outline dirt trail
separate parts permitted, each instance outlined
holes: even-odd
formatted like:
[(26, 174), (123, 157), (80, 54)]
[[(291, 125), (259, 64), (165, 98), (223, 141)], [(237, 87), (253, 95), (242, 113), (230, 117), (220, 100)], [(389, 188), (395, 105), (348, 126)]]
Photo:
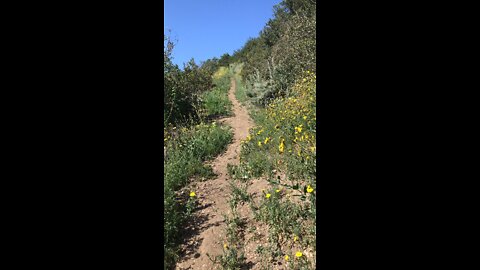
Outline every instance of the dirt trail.
[(238, 164), (240, 151), (241, 140), (247, 137), (250, 128), (253, 127), (253, 122), (245, 108), (240, 105), (235, 96), (236, 82), (232, 78), (229, 93), (229, 98), (233, 105), (234, 117), (224, 118), (219, 121), (227, 124), (233, 128), (233, 142), (228, 147), (225, 153), (219, 156), (213, 161), (212, 166), (217, 178), (198, 183), (195, 183), (196, 187), (194, 187), (200, 203), (200, 207), (194, 212), (190, 228), (186, 228), (184, 234), (186, 239), (188, 239), (182, 249), (183, 250), (182, 259), (176, 264), (176, 269), (207, 269), (209, 270), (218, 268), (208, 258), (207, 253), (213, 258), (217, 255), (221, 255), (225, 238), (225, 234), (226, 224), (225, 225), (223, 214), (230, 215), (230, 208), (227, 201), (230, 194), (230, 188), (228, 182), (228, 177), (227, 164)]

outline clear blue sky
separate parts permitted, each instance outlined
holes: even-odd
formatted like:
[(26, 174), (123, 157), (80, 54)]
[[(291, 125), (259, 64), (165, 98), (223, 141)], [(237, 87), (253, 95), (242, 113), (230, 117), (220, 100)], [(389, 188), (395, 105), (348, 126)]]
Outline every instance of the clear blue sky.
[(215, 57), (220, 58), (221, 55), (225, 53), (233, 54), (234, 50), (240, 49), (250, 37), (257, 37), (269, 19), (273, 17), (273, 6), (282, 0), (164, 0), (164, 32), (167, 33), (166, 29), (170, 29), (172, 38), (176, 41), (176, 45), (173, 51), (173, 62), (183, 69), (183, 63), (185, 63), (193, 57), (196, 63)]

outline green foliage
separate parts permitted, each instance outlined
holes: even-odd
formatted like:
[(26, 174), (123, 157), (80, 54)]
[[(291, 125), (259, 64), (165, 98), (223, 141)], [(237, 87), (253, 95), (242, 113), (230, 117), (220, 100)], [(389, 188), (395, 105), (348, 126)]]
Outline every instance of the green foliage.
[(235, 94), (236, 98), (241, 104), (245, 106), (246, 105), (247, 97), (246, 90), (244, 86), (240, 83), (240, 78), (238, 77), (236, 77), (236, 90)]
[(197, 65), (193, 59), (184, 65), (184, 69), (182, 72), (177, 65), (173, 64), (171, 55), (175, 44), (166, 36), (164, 36), (164, 44), (165, 42), (164, 52), (164, 125), (171, 123), (184, 123), (190, 120), (198, 120), (198, 109), (200, 106), (200, 95), (204, 92), (212, 87), (211, 69), (203, 69)]
[(208, 125), (202, 123), (190, 128), (172, 129), (167, 133), (164, 140), (166, 144), (167, 153), (164, 163), (164, 237), (165, 263), (170, 269), (176, 261), (178, 252), (177, 247), (180, 236), (180, 229), (188, 219), (193, 208), (192, 199), (188, 197), (188, 194), (178, 194), (178, 190), (187, 184), (190, 177), (197, 175), (208, 177), (213, 174), (211, 168), (207, 168), (203, 165), (203, 161), (213, 158), (225, 149), (227, 145), (231, 142), (232, 134), (229, 128), (224, 126), (218, 126), (215, 124)]
[(287, 95), (294, 83), (299, 77), (301, 73), (307, 70), (315, 72), (316, 68), (316, 0), (285, 0), (274, 7), (274, 18), (267, 23), (261, 32), (259, 37), (248, 40), (241, 50), (236, 51), (232, 58), (236, 61), (246, 63), (241, 74), (246, 84), (248, 96), (252, 98), (254, 103), (264, 106), (277, 97)]
[[(249, 168), (253, 175), (258, 176), (272, 169), (283, 169), (288, 172), (289, 176), (295, 179), (314, 179), (316, 171), (316, 77), (313, 73), (305, 73), (304, 77), (297, 82), (292, 89), (289, 97), (282, 98), (278, 98), (274, 101), (265, 109), (260, 108), (252, 109), (251, 114), (257, 125), (257, 127), (251, 130), (249, 135), (242, 145), (242, 160), (245, 160)], [(281, 144), (285, 145), (282, 151), (278, 150)], [(270, 153), (265, 156), (265, 152)]]
[(301, 75), (304, 71), (308, 70), (314, 72), (316, 71), (316, 17), (308, 17), (301, 15), (293, 15), (285, 25), (284, 32), (282, 36), (272, 48), (272, 58), (275, 59), (275, 66), (272, 73), (272, 78), (275, 83), (275, 88), (282, 92), (286, 92)]
[(233, 209), (237, 207), (238, 203), (242, 202), (246, 202), (250, 201), (251, 197), (247, 192), (247, 183), (239, 183), (237, 184), (231, 181), (230, 186), (232, 192), (232, 196), (230, 200), (231, 208)]
[[(257, 221), (268, 226), (268, 243), (258, 247), (261, 267), (267, 267), (272, 264), (268, 257), (278, 261), (285, 261), (285, 255), (289, 256), (286, 266), (290, 269), (315, 269), (315, 259), (312, 255), (316, 248), (316, 179), (316, 75), (309, 71), (300, 74), (285, 97), (276, 97), (266, 108), (250, 106), (250, 113), (257, 126), (249, 131), (247, 138), (243, 141), (239, 165), (229, 167), (231, 178), (249, 183), (248, 179), (253, 178), (265, 177), (270, 183), (270, 188), (262, 190), (262, 199), (258, 204), (253, 200), (247, 199), (250, 194), (244, 194), (244, 184), (240, 183), (232, 187), (232, 193), (233, 207), (241, 201), (248, 202)], [(253, 99), (247, 96), (246, 104), (251, 103)], [(236, 86), (242, 89), (241, 82)], [(294, 256), (300, 251), (303, 255)]]
[(203, 96), (203, 102), (206, 112), (207, 116), (228, 115), (231, 113), (231, 109), (232, 105), (228, 97), (222, 89), (218, 88), (214, 88), (213, 90), (206, 92)]
[(210, 125), (202, 123), (184, 131), (179, 131), (173, 132), (169, 137), (176, 136), (173, 140), (166, 140), (167, 154), (164, 165), (164, 169), (165, 189), (176, 189), (186, 184), (189, 176), (194, 174), (203, 167), (201, 162), (214, 157), (222, 151), (231, 140), (232, 136), (231, 132), (227, 126), (219, 126), (214, 123)]
[(164, 154), (165, 158), (164, 167), (164, 238), (165, 264), (168, 269), (173, 268), (178, 257), (178, 245), (181, 238), (181, 228), (186, 224), (194, 207), (194, 198), (189, 198), (188, 194), (178, 192), (194, 177), (210, 178), (214, 175), (211, 168), (204, 165), (204, 161), (213, 158), (225, 149), (232, 139), (232, 133), (228, 127), (222, 126), (217, 126), (215, 122), (208, 124), (203, 123), (203, 119), (215, 116), (224, 116), (230, 114), (232, 105), (228, 97), (228, 91), (230, 87), (230, 73), (227, 67), (219, 68), (218, 60), (214, 59), (203, 63), (201, 67), (197, 66), (193, 59), (184, 65), (183, 71), (171, 62), (171, 53), (175, 45), (169, 38), (165, 37), (166, 45), (164, 51), (164, 95), (165, 99), (164, 110), (164, 137), (165, 147)]
[(232, 108), (232, 104), (222, 89), (218, 88), (214, 88), (213, 90), (206, 92), (203, 96), (203, 102), (206, 112), (208, 116), (227, 115), (231, 114)]
[(228, 67), (230, 63), (231, 57), (228, 53), (226, 53), (222, 55), (218, 62), (218, 65), (221, 66)]
[(228, 97), (228, 92), (230, 88), (230, 77), (227, 69), (221, 68), (214, 76), (214, 83), (215, 87), (211, 90), (204, 93), (202, 97), (203, 105), (205, 116), (211, 118), (217, 116), (224, 116), (231, 115), (232, 111), (232, 104)]
[(225, 270), (240, 270), (245, 264), (245, 257), (243, 253), (239, 252), (237, 248), (233, 247), (231, 248), (226, 248), (223, 250), (223, 254), (219, 256), (217, 256), (213, 259), (209, 258), (215, 263), (218, 264)]
[(220, 67), (218, 61), (219, 63), (219, 59), (218, 59), (214, 57), (214, 58), (206, 60), (207, 61), (202, 62), (201, 67), (204, 70), (210, 74), (211, 77), (218, 69)]
[[(291, 261), (285, 262), (288, 269), (315, 269), (315, 258), (309, 257), (315, 252), (316, 220), (316, 75), (316, 0), (284, 0), (274, 7), (274, 16), (265, 26), (258, 37), (250, 39), (232, 55), (227, 54), (203, 62), (199, 68), (192, 59), (181, 71), (171, 60), (171, 53), (175, 44), (165, 36), (164, 63), (164, 123), (179, 125), (197, 123), (201, 119), (230, 114), (232, 106), (227, 96), (232, 76), (236, 79), (237, 90), (235, 94), (238, 100), (247, 107), (257, 126), (249, 132), (247, 139), (241, 143), (240, 165), (228, 167), (232, 179), (241, 181), (231, 185), (232, 191), (230, 203), (232, 217), (226, 217), (228, 243), (224, 247), (224, 253), (213, 260), (225, 269), (239, 269), (245, 266), (245, 258), (241, 250), (244, 223), (236, 211), (237, 204), (249, 203), (257, 222), (268, 225), (268, 244), (257, 248), (264, 268), (270, 268), (268, 258), (283, 260), (283, 256), (288, 255)], [(165, 262), (172, 267), (178, 253), (176, 249), (180, 229), (193, 208), (194, 200), (186, 195), (179, 196), (178, 192), (193, 175), (212, 176), (212, 171), (203, 165), (203, 161), (213, 157), (222, 151), (233, 137), (227, 128), (201, 124), (180, 130), (173, 128), (166, 129), (167, 156), (165, 160), (165, 213)], [(247, 186), (251, 177), (265, 177), (271, 184), (258, 205), (247, 191)], [(301, 250), (303, 255), (295, 256)]]

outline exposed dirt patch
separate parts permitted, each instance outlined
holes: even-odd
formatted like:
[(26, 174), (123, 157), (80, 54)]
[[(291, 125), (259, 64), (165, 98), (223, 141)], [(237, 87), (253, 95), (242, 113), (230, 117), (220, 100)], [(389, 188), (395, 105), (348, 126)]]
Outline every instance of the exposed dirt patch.
[(218, 255), (222, 255), (223, 243), (223, 239), (225, 239), (225, 225), (223, 214), (229, 215), (230, 209), (227, 200), (231, 192), (229, 187), (228, 178), (227, 164), (237, 165), (239, 162), (240, 146), (241, 140), (248, 135), (249, 129), (253, 127), (253, 122), (245, 108), (241, 106), (235, 97), (236, 81), (232, 79), (229, 94), (229, 98), (232, 102), (234, 116), (226, 118), (220, 119), (219, 122), (227, 124), (232, 127), (233, 133), (233, 141), (228, 147), (226, 151), (215, 159), (212, 164), (213, 171), (217, 176), (217, 178), (194, 184), (192, 187), (197, 194), (199, 202), (199, 206), (193, 214), (192, 223), (184, 232), (186, 241), (182, 247), (182, 259), (176, 264), (176, 269), (217, 269), (217, 266), (212, 263), (208, 257), (207, 253), (213, 258)]

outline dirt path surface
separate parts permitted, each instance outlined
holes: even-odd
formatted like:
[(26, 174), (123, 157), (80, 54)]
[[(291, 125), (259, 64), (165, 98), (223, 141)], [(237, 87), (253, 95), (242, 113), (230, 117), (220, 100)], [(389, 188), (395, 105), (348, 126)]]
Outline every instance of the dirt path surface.
[(211, 164), (217, 177), (203, 182), (195, 183), (194, 189), (197, 195), (200, 205), (193, 214), (192, 223), (190, 227), (185, 229), (184, 233), (186, 240), (182, 248), (181, 260), (177, 263), (176, 268), (180, 270), (187, 269), (206, 269), (210, 270), (219, 268), (208, 259), (207, 252), (213, 258), (218, 255), (222, 255), (223, 244), (226, 226), (223, 215), (229, 215), (230, 209), (227, 199), (230, 194), (230, 189), (228, 181), (228, 177), (227, 164), (238, 164), (240, 151), (241, 141), (248, 135), (249, 129), (253, 127), (253, 122), (245, 108), (240, 105), (235, 96), (236, 82), (232, 78), (229, 93), (229, 98), (233, 105), (234, 117), (224, 118), (219, 121), (224, 123), (232, 127), (233, 135), (233, 141), (228, 147), (226, 152), (217, 157)]

